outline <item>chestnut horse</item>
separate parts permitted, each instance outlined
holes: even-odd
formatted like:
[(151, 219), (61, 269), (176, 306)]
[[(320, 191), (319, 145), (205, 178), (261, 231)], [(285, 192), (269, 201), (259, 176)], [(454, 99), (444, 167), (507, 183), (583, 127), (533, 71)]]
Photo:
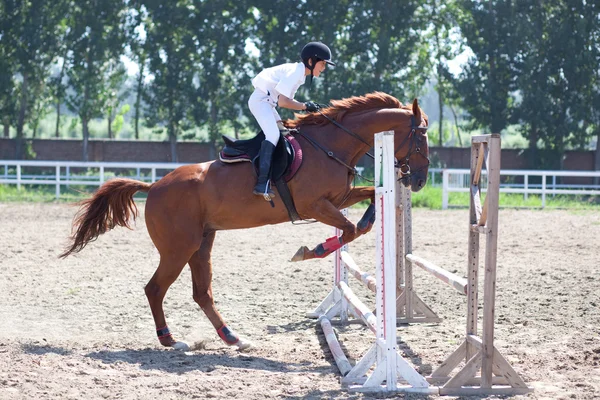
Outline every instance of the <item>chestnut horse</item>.
[[(252, 193), (256, 177), (251, 163), (224, 164), (218, 160), (203, 163), (181, 166), (153, 184), (122, 178), (107, 181), (88, 199), (83, 201), (74, 221), (70, 244), (61, 257), (80, 251), (91, 241), (116, 226), (129, 227), (130, 220), (138, 215), (133, 197), (137, 191), (148, 192), (145, 210), (146, 225), (150, 236), (160, 255), (160, 261), (157, 269), (145, 288), (160, 344), (176, 348), (188, 348), (185, 343), (176, 341), (168, 329), (163, 309), (163, 300), (170, 286), (179, 276), (187, 263), (191, 268), (194, 300), (202, 309), (224, 342), (244, 349), (250, 345), (227, 326), (214, 304), (211, 282), (212, 278), (211, 252), (217, 231), (249, 228), (289, 221), (289, 216), (279, 194), (274, 199), (274, 209), (268, 202)], [(371, 223), (359, 229), (339, 211), (368, 198), (374, 203), (375, 187), (353, 187), (356, 163), (373, 147), (375, 133), (391, 130), (395, 131), (395, 150), (399, 179), (414, 192), (419, 190), (426, 184), (429, 162), (426, 130), (429, 121), (414, 99), (412, 106), (404, 106), (396, 98), (384, 93), (376, 92), (363, 96), (331, 101), (331, 106), (310, 114), (296, 115), (296, 119), (286, 121), (287, 127), (299, 129), (297, 138), (303, 149), (303, 164), (288, 185), (301, 219), (312, 219), (340, 229), (343, 233), (340, 238), (312, 250), (302, 249), (299, 259), (323, 257), (371, 229)]]

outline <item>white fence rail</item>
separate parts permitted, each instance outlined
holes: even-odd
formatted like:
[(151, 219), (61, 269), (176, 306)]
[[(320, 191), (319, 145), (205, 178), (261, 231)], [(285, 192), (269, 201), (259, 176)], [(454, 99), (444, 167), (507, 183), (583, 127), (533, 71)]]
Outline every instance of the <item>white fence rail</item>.
[[(161, 172), (170, 171), (184, 164), (170, 163), (108, 162), (39, 161), (9, 160), (0, 160), (0, 184), (15, 184), (19, 188), (23, 185), (55, 185), (56, 199), (60, 198), (62, 188), (70, 185), (99, 186), (112, 176), (127, 177), (148, 182), (154, 182), (162, 177)], [(551, 195), (591, 195), (600, 196), (600, 185), (588, 184), (566, 184), (558, 183), (561, 177), (594, 178), (600, 179), (600, 171), (548, 171), (526, 170), (501, 170), (501, 176), (510, 178), (504, 179), (500, 189), (501, 193), (522, 193), (525, 199), (530, 195), (541, 195), (542, 207), (546, 206), (546, 196)], [(430, 168), (429, 186), (442, 186), (442, 209), (448, 209), (449, 192), (468, 192), (470, 186), (468, 181), (470, 171), (466, 169), (450, 169)], [(485, 171), (482, 177), (483, 191), (488, 186)], [(132, 175), (123, 171), (135, 171)]]
[[(0, 184), (16, 184), (19, 189), (23, 185), (55, 185), (56, 199), (60, 198), (61, 186), (77, 185), (90, 186), (99, 186), (112, 176), (126, 177), (149, 182), (154, 182), (161, 178), (156, 172), (169, 171), (186, 164), (168, 163), (144, 163), (122, 162), (82, 162), (60, 161), (34, 161), (0, 160)], [(124, 170), (135, 170), (135, 174), (131, 175), (120, 173)], [(47, 170), (54, 168), (54, 174), (48, 174)], [(85, 175), (80, 174), (82, 170), (88, 171)], [(28, 173), (23, 173), (24, 168), (29, 169)], [(46, 170), (45, 174), (41, 174), (42, 170)], [(73, 173), (74, 168), (79, 173)]]
[[(526, 170), (501, 170), (501, 176), (500, 193), (509, 193), (522, 194), (526, 200), (529, 195), (540, 195), (543, 209), (546, 205), (546, 196), (551, 195), (585, 195), (600, 196), (600, 185), (594, 184), (571, 184), (557, 183), (561, 177), (600, 179), (600, 171), (562, 171), (558, 170), (550, 171)], [(449, 205), (449, 192), (468, 192), (470, 185), (469, 181), (470, 169), (441, 169), (442, 177), (442, 208), (447, 209)], [(482, 190), (485, 191), (487, 187), (487, 174), (484, 170), (482, 174)]]

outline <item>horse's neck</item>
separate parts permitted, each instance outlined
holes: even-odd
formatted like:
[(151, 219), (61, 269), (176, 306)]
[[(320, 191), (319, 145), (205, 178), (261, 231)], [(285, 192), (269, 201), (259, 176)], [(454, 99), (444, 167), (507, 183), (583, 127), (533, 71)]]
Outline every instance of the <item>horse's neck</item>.
[(374, 135), (377, 133), (394, 129), (400, 126), (407, 117), (407, 111), (399, 109), (374, 109), (369, 111), (348, 114), (341, 123), (344, 128), (360, 137), (360, 139), (342, 129), (331, 124), (323, 126), (308, 126), (302, 130), (306, 132), (322, 146), (324, 150), (333, 152), (334, 156), (351, 166), (354, 167), (357, 163), (370, 149), (374, 143)]
[(377, 109), (361, 114), (357, 114), (351, 121), (356, 124), (356, 129), (364, 139), (373, 142), (376, 133), (398, 129), (398, 127), (410, 118), (410, 114), (406, 109), (390, 108), (386, 108), (382, 109)]
[[(348, 116), (348, 126), (350, 130), (360, 136), (363, 142), (367, 142), (371, 148), (374, 143), (374, 135), (377, 133), (397, 129), (404, 120), (408, 118), (406, 110), (398, 109), (379, 109), (371, 110), (366, 112)], [(358, 161), (369, 149), (367, 145), (361, 145), (358, 139), (352, 138), (356, 145), (352, 147), (352, 150), (348, 155), (352, 160), (354, 166)], [(348, 133), (346, 136), (351, 137)]]

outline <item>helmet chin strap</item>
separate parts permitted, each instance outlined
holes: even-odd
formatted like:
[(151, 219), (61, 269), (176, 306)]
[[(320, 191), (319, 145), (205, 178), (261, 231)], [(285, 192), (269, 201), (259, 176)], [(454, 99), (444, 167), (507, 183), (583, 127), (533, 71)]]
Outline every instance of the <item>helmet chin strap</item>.
[(312, 61), (312, 65), (309, 66), (309, 69), (311, 73), (310, 76), (309, 83), (309, 87), (312, 87), (312, 85), (314, 77), (314, 71), (313, 73), (314, 68), (316, 65), (316, 59), (314, 58), (312, 58), (308, 61)]

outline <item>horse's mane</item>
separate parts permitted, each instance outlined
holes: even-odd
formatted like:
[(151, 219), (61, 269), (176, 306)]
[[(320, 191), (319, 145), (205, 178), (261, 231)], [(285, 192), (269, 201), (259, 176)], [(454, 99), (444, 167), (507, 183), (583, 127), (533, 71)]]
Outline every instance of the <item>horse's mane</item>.
[[(403, 108), (402, 103), (394, 97), (384, 92), (375, 92), (360, 96), (356, 96), (339, 100), (331, 100), (331, 106), (322, 109), (321, 112), (330, 118), (339, 122), (347, 113), (356, 112), (378, 108)], [(310, 113), (306, 114), (295, 114), (295, 119), (285, 121), (285, 125), (290, 128), (296, 128), (301, 125), (325, 125), (330, 121), (320, 113)]]

